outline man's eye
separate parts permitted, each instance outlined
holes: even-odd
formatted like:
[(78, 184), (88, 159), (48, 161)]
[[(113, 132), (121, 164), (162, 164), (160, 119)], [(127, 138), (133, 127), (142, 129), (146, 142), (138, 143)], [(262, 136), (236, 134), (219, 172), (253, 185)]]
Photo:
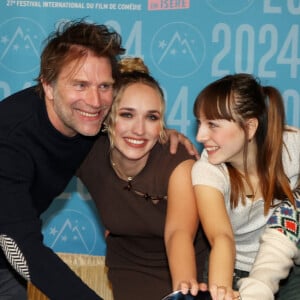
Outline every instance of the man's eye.
[(105, 84), (101, 84), (99, 87), (100, 91), (107, 91), (112, 89), (113, 85), (114, 84), (107, 83), (103, 83)]
[(159, 120), (159, 117), (156, 115), (149, 115), (148, 118), (153, 121)]
[(86, 86), (86, 84), (84, 83), (77, 83), (74, 85), (76, 89), (81, 90), (85, 88)]

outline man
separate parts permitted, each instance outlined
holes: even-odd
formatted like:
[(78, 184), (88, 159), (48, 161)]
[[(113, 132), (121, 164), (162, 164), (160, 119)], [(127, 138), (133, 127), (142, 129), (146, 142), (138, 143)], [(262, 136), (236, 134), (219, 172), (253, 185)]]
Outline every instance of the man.
[[(55, 197), (63, 191), (93, 144), (112, 103), (113, 85), (118, 76), (117, 64), (118, 56), (124, 53), (120, 36), (103, 25), (90, 24), (80, 21), (65, 24), (50, 36), (41, 56), (40, 74), (37, 79), (38, 85), (19, 92), (0, 102), (0, 272), (0, 300), (15, 299), (21, 300), (26, 299), (26, 281), (30, 281), (51, 299), (84, 299), (101, 299), (98, 295), (83, 283), (58, 257), (54, 252), (43, 244), (40, 216), (49, 206)], [(196, 150), (190, 147), (191, 151)]]
[[(73, 21), (51, 35), (41, 57), (41, 66), (37, 86), (19, 92), (0, 102), (0, 244), (3, 251), (0, 256), (0, 299), (26, 299), (26, 284), (21, 285), (15, 281), (29, 280), (40, 289), (51, 299), (102, 299), (90, 289), (48, 248), (43, 245), (39, 215), (48, 208), (54, 198), (62, 192), (91, 147), (112, 102), (112, 87), (117, 74), (117, 56), (123, 53), (120, 36), (114, 32), (110, 32), (105, 26)], [(11, 266), (22, 276), (13, 274)]]

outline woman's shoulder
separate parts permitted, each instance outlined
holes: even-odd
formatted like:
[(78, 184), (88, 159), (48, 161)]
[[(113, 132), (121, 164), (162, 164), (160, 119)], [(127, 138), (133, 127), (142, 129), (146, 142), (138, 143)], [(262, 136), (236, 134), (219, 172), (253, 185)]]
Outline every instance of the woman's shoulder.
[(86, 157), (85, 160), (85, 164), (95, 164), (99, 163), (108, 159), (109, 152), (110, 148), (110, 144), (108, 136), (104, 133), (100, 133), (95, 140), (95, 141), (90, 151)]

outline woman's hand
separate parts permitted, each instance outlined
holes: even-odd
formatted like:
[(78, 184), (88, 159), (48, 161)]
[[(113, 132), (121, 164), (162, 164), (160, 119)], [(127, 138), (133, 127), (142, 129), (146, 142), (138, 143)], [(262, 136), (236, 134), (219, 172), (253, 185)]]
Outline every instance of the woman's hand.
[(207, 291), (208, 289), (208, 287), (206, 283), (199, 283), (195, 280), (190, 280), (190, 282), (185, 281), (180, 283), (179, 284), (178, 290), (180, 290), (182, 294), (186, 294), (190, 293), (191, 295), (196, 296), (199, 290), (202, 291)]
[(223, 286), (212, 285), (210, 288), (210, 290), (211, 296), (213, 300), (242, 300), (238, 291), (234, 291), (231, 287), (227, 287)]
[(178, 290), (180, 290), (182, 294), (187, 294), (189, 293), (195, 296), (196, 295), (197, 295), (199, 289), (200, 289), (199, 285), (200, 286), (196, 280), (191, 280), (189, 281), (184, 281), (180, 282), (178, 286)]

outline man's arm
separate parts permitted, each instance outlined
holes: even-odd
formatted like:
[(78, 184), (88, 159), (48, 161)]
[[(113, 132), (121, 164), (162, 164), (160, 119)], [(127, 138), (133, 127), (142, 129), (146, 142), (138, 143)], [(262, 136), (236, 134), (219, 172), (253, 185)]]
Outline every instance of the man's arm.
[(194, 156), (195, 156), (196, 159), (200, 159), (200, 155), (196, 147), (195, 146), (186, 136), (179, 132), (173, 129), (166, 129), (166, 132), (170, 141), (170, 153), (175, 154), (177, 150), (178, 146), (178, 142), (179, 143), (183, 144), (189, 153), (190, 154)]
[(0, 204), (0, 245), (7, 260), (22, 277), (31, 282), (51, 299), (71, 300), (76, 299), (93, 299), (97, 300), (102, 299), (85, 284), (81, 280), (54, 252), (43, 244), (43, 238), (41, 232), (41, 224), (38, 211), (35, 207), (31, 194), (31, 186), (34, 176), (34, 167), (30, 158), (23, 150), (1, 142), (0, 147), (0, 191), (1, 195)]

